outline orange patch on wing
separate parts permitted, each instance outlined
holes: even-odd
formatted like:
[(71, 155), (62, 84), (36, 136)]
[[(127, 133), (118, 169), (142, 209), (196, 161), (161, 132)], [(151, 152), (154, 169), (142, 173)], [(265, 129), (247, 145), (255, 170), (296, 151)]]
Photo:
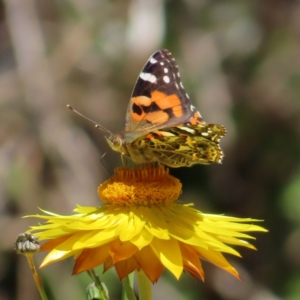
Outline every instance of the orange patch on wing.
[(165, 137), (174, 136), (174, 134), (164, 131), (156, 131), (156, 132), (148, 134), (145, 138), (152, 139), (150, 138), (154, 138)]
[(145, 96), (141, 96), (137, 97), (132, 97), (131, 100), (132, 108), (134, 105), (137, 106), (139, 108), (137, 112), (133, 111), (133, 109), (131, 109), (131, 116), (132, 120), (136, 121), (140, 121), (144, 119), (146, 114), (141, 106), (150, 106), (152, 102), (151, 99)]
[[(131, 99), (132, 107), (135, 106), (135, 111), (131, 110), (131, 119), (137, 122), (144, 120), (153, 123), (164, 123), (168, 121), (171, 116), (167, 113), (162, 110), (168, 109), (172, 109), (172, 113), (177, 117), (181, 117), (183, 113), (182, 109), (181, 102), (178, 96), (174, 94), (170, 95), (166, 95), (165, 93), (159, 91), (155, 91), (151, 93), (151, 98), (144, 96), (134, 97)], [(156, 111), (146, 114), (143, 108), (151, 106), (152, 103), (155, 103), (161, 110)]]
[(203, 119), (198, 111), (196, 112), (195, 112), (193, 116), (188, 122), (189, 123), (192, 125), (202, 124), (206, 123), (203, 120)]
[(154, 138), (156, 137), (152, 134), (147, 135), (145, 138), (150, 139)]
[(168, 121), (169, 117), (169, 116), (166, 112), (162, 111), (156, 111), (146, 115), (145, 119), (150, 122), (153, 123), (164, 123)]
[(158, 107), (160, 107), (162, 110), (167, 109), (172, 109), (175, 116), (178, 117), (182, 116), (182, 109), (181, 102), (178, 96), (174, 94), (170, 95), (165, 95), (167, 94), (157, 91), (155, 91), (151, 93), (151, 97), (152, 101), (156, 103)]
[(140, 114), (139, 114), (132, 112), (131, 115), (132, 120), (136, 121), (140, 121), (143, 120), (146, 114), (143, 112)]
[(152, 102), (152, 99), (146, 96), (141, 96), (137, 97), (133, 97), (131, 100), (133, 104), (134, 103), (139, 106), (143, 105), (144, 106), (150, 106)]

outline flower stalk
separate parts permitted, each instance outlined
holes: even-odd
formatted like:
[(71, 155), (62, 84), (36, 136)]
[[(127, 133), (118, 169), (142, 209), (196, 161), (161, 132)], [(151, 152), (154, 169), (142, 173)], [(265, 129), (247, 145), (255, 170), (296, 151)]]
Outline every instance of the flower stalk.
[(141, 270), (136, 270), (135, 273), (137, 279), (139, 295), (139, 299), (142, 300), (152, 300), (152, 295), (151, 282), (144, 272)]
[(48, 300), (47, 296), (43, 287), (42, 282), (36, 270), (33, 259), (33, 255), (38, 252), (39, 252), (40, 248), (39, 241), (37, 237), (29, 233), (20, 233), (17, 237), (15, 244), (15, 249), (19, 255), (20, 254), (25, 255), (27, 259), (30, 268), (35, 282), (39, 292), (42, 299), (43, 300)]
[(48, 298), (45, 291), (40, 278), (36, 270), (33, 259), (33, 254), (28, 254), (27, 256), (26, 254), (27, 260), (28, 262), (37, 287), (40, 295), (42, 299), (43, 300), (48, 300)]
[(93, 280), (96, 286), (99, 291), (100, 297), (101, 300), (109, 300), (108, 292), (109, 291), (105, 288), (104, 283), (101, 282), (99, 277), (97, 273), (96, 273), (94, 269), (90, 269), (92, 270), (88, 270), (87, 272)]
[(122, 280), (123, 289), (122, 296), (122, 300), (136, 300), (136, 299), (133, 288), (134, 278), (133, 273), (131, 273)]

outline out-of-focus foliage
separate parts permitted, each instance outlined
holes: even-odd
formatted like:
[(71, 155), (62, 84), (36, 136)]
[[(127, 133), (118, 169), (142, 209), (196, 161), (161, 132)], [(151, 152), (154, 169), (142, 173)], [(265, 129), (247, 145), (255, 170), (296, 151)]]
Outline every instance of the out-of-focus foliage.
[[(26, 230), (34, 221), (20, 216), (37, 213), (39, 207), (59, 213), (70, 213), (77, 203), (83, 205), (98, 205), (97, 186), (111, 174), (114, 167), (121, 164), (119, 155), (109, 150), (102, 133), (94, 129), (92, 124), (70, 113), (64, 106), (69, 103), (81, 112), (115, 132), (121, 131), (130, 94), (139, 72), (151, 53), (160, 48), (168, 48), (176, 58), (185, 87), (207, 122), (224, 124), (229, 134), (221, 142), (226, 156), (222, 165), (185, 168), (171, 171), (183, 181), (182, 202), (193, 202), (204, 212), (265, 219), (264, 226), (271, 231), (267, 234), (257, 234), (257, 252), (240, 249), (244, 259), (229, 258), (242, 276), (241, 282), (213, 266), (205, 265), (206, 282), (194, 281), (185, 274), (178, 283), (169, 273), (154, 286), (154, 299), (298, 299), (300, 294), (300, 98), (300, 2), (295, 0), (238, 1), (186, 0), (179, 1), (141, 0), (123, 1), (81, 0), (4, 0), (0, 5), (0, 247), (0, 299), (39, 299), (24, 257), (15, 256), (13, 244), (17, 234)], [(86, 274), (70, 277), (73, 261), (46, 267), (40, 271), (51, 299), (84, 299), (85, 288), (90, 281)], [(114, 272), (108, 272), (104, 278), (113, 299), (120, 299), (120, 285)], [(43, 255), (39, 254), (36, 259), (40, 261)], [(106, 152), (106, 156), (100, 161), (101, 155)]]

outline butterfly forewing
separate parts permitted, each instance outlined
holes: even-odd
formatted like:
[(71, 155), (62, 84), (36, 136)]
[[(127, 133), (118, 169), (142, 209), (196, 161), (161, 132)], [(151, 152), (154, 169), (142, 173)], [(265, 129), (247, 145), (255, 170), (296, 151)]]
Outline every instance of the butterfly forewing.
[(127, 110), (125, 132), (147, 132), (186, 123), (193, 118), (196, 111), (198, 114), (198, 121), (201, 122), (203, 121), (199, 112), (192, 106), (188, 96), (183, 87), (180, 77), (179, 71), (174, 59), (168, 50), (159, 50), (150, 57), (139, 76), (132, 94), (132, 97)]

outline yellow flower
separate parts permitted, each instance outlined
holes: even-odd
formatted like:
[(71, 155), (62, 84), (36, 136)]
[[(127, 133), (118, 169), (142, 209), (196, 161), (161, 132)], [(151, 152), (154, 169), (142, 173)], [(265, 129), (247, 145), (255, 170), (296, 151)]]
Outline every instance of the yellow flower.
[(222, 253), (229, 253), (237, 256), (241, 256), (231, 246), (242, 246), (252, 249), (256, 248), (243, 239), (254, 239), (245, 232), (258, 231), (266, 231), (263, 227), (251, 224), (259, 220), (229, 217), (220, 215), (204, 214), (193, 208), (191, 203), (184, 205), (175, 202), (181, 192), (181, 182), (169, 174), (168, 170), (162, 166), (156, 168), (150, 166), (140, 169), (133, 169), (119, 168), (115, 170), (115, 175), (98, 188), (98, 192), (105, 205), (98, 207), (86, 207), (78, 206), (75, 210), (76, 214), (69, 216), (64, 216), (46, 212), (46, 215), (34, 216), (48, 221), (44, 224), (32, 227), (29, 231), (34, 233), (41, 240), (49, 240), (41, 246), (41, 251), (50, 251), (40, 266), (45, 266), (74, 255), (75, 263), (73, 274), (77, 274), (103, 264), (105, 271), (114, 267), (121, 279), (135, 270), (142, 270), (153, 283), (157, 281), (166, 267), (178, 279), (184, 270), (194, 277), (199, 277), (204, 281), (204, 273), (200, 260), (203, 259), (212, 263), (239, 278), (238, 273), (224, 257)]

